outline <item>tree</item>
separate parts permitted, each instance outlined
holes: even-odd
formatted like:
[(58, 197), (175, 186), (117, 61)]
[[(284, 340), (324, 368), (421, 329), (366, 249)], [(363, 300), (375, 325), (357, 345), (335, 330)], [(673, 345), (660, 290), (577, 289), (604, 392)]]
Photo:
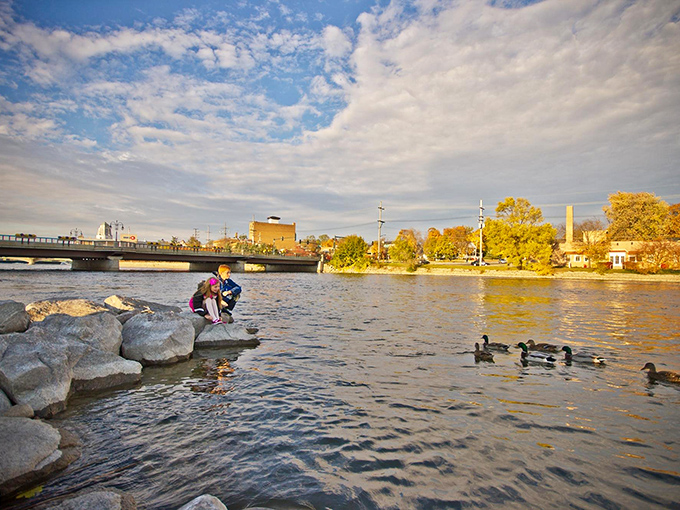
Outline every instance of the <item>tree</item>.
[(526, 199), (509, 197), (499, 203), (496, 209), (496, 219), (489, 219), (484, 230), (488, 250), (496, 255), (502, 255), (513, 265), (520, 269), (533, 266), (539, 269), (549, 267), (553, 243), (556, 233), (555, 229), (549, 224), (543, 224), (543, 218), (541, 210), (532, 206)]
[(390, 247), (389, 250), (389, 255), (391, 259), (400, 262), (415, 262), (422, 253), (422, 243), (420, 234), (416, 231), (412, 229), (404, 229), (399, 232), (397, 237)]
[(448, 257), (448, 258), (452, 259), (466, 254), (470, 243), (470, 237), (473, 231), (472, 227), (464, 226), (458, 226), (456, 227), (444, 229), (443, 233), (449, 240), (452, 250), (452, 256)]
[(429, 259), (438, 260), (445, 258), (444, 248), (446, 241), (437, 228), (430, 228), (428, 231), (428, 235), (423, 245), (423, 252)]
[(368, 264), (368, 258), (366, 254), (368, 246), (364, 239), (356, 235), (351, 235), (344, 238), (337, 247), (333, 256), (330, 262), (331, 265), (337, 268), (354, 267), (358, 269), (364, 269)]
[(605, 230), (602, 221), (598, 219), (589, 219), (575, 225), (574, 230), (574, 237), (576, 241), (582, 243), (583, 247), (583, 253), (588, 259), (589, 267), (592, 267), (592, 263), (606, 260), (608, 255), (611, 243), (610, 239)]
[(187, 242), (187, 246), (195, 248), (197, 248), (201, 247), (201, 244), (199, 239), (195, 236), (191, 236), (188, 240)]
[(637, 271), (643, 273), (656, 273), (663, 269), (680, 269), (680, 245), (676, 242), (665, 239), (655, 239), (657, 240), (645, 242), (642, 246), (639, 252), (640, 260), (636, 265)]
[(663, 236), (669, 211), (669, 205), (651, 193), (629, 193), (619, 192), (609, 195), (610, 205), (602, 207), (610, 224), (608, 229), (609, 237), (613, 240), (631, 240), (646, 241), (656, 239)]
[(680, 203), (670, 205), (669, 209), (665, 227), (665, 235), (667, 238), (676, 239), (680, 238)]

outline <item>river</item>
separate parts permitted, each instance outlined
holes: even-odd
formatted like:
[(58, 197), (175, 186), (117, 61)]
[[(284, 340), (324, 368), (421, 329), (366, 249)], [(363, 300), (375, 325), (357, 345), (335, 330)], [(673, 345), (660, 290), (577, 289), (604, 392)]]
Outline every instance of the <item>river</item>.
[[(196, 351), (192, 360), (167, 367), (145, 368), (140, 386), (74, 399), (52, 422), (76, 432), (84, 440), (84, 454), (59, 477), (46, 484), (38, 498), (50, 498), (82, 487), (113, 487), (132, 493), (141, 509), (175, 509), (204, 492), (217, 496), (232, 510), (256, 506), (286, 509), (584, 508), (680, 508), (680, 385), (649, 383), (641, 367), (650, 360), (660, 369), (680, 370), (680, 285), (669, 283), (512, 279), (476, 277), (250, 273), (233, 275), (245, 290), (234, 315), (238, 322), (259, 327), (262, 344), (254, 349)], [(181, 272), (123, 271), (116, 273), (86, 273), (12, 266), (0, 270), (0, 297), (28, 303), (39, 299), (81, 297), (100, 301), (115, 294), (185, 306), (202, 274)], [(494, 341), (513, 344), (527, 339), (595, 350), (607, 359), (605, 367), (559, 362), (555, 368), (519, 364), (519, 348), (495, 355), (495, 363), (475, 363), (472, 351), (484, 332)]]

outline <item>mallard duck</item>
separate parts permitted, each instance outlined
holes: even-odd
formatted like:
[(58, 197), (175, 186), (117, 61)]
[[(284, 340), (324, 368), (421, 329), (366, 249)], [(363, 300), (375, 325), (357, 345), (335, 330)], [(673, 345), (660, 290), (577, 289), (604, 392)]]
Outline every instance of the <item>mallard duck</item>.
[(640, 370), (650, 370), (647, 374), (649, 379), (655, 381), (659, 381), (675, 383), (680, 383), (680, 374), (676, 372), (670, 371), (661, 371), (657, 372), (654, 363), (649, 362)]
[(475, 347), (474, 356), (476, 362), (483, 361), (493, 362), (494, 361), (492, 353), (484, 350), (480, 350), (479, 343), (475, 343)]
[(528, 349), (531, 350), (556, 353), (560, 350), (558, 346), (553, 344), (543, 343), (535, 343), (531, 338), (527, 342)]
[(507, 344), (496, 342), (489, 342), (488, 336), (485, 334), (481, 337), (484, 341), (483, 348), (487, 350), (508, 351), (510, 346)]
[(563, 346), (561, 350), (565, 352), (565, 361), (570, 362), (572, 361), (577, 362), (589, 363), (600, 364), (604, 364), (606, 360), (602, 357), (597, 355), (585, 352), (581, 352), (573, 353), (571, 348), (568, 346)]
[(552, 354), (541, 352), (529, 352), (528, 348), (526, 344), (522, 342), (518, 343), (518, 345), (522, 350), (521, 356), (521, 360), (525, 362), (530, 362), (532, 363), (553, 366), (557, 360)]

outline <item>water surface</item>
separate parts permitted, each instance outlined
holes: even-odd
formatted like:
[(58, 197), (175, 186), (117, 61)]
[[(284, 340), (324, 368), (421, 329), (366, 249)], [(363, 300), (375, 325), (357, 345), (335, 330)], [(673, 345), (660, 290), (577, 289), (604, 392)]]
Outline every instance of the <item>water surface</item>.
[[(640, 368), (650, 360), (660, 369), (680, 370), (680, 288), (677, 284), (503, 279), (478, 277), (299, 274), (239, 274), (233, 276), (245, 289), (236, 311), (236, 321), (259, 326), (263, 344), (254, 350), (198, 350), (192, 360), (169, 367), (145, 368), (141, 386), (71, 400), (68, 410), (51, 421), (77, 432), (86, 445), (82, 458), (44, 488), (41, 498), (92, 485), (118, 488), (132, 493), (140, 508), (175, 509), (203, 492), (217, 496), (232, 510), (261, 505), (276, 508), (354, 509), (529, 508), (680, 508), (679, 414), (680, 387), (649, 383)], [(28, 270), (0, 270), (1, 298), (28, 302), (45, 298), (84, 297), (99, 301), (114, 293), (185, 307), (201, 274), (150, 272), (88, 273)], [(494, 364), (473, 362), (472, 348), (484, 332), (493, 340), (514, 344), (528, 338), (596, 350), (609, 361), (605, 367), (560, 363), (554, 368), (520, 365), (518, 348), (497, 356)]]

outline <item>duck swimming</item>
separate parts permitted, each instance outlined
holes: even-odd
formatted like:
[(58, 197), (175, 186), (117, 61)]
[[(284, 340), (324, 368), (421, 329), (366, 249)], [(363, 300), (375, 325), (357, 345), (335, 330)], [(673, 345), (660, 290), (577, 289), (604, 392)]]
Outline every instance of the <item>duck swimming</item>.
[(484, 350), (480, 350), (479, 343), (475, 343), (475, 349), (474, 353), (475, 361), (477, 362), (481, 361), (494, 362), (493, 355), (492, 353)]
[(522, 350), (521, 357), (522, 362), (530, 362), (536, 364), (540, 364), (550, 366), (554, 366), (557, 360), (553, 355), (548, 353), (534, 351), (530, 353), (526, 344), (522, 342), (518, 343), (518, 345)]
[(553, 344), (545, 343), (536, 343), (530, 338), (527, 342), (529, 350), (533, 350), (545, 352), (551, 352), (555, 353), (560, 350), (558, 346)]
[(670, 371), (661, 371), (657, 372), (654, 363), (649, 362), (640, 370), (650, 370), (647, 374), (649, 379), (653, 381), (659, 381), (675, 383), (680, 383), (680, 374), (676, 372)]
[(483, 349), (488, 350), (508, 351), (510, 346), (507, 344), (496, 342), (489, 342), (489, 337), (485, 334), (481, 337), (484, 341)]
[(563, 346), (561, 351), (565, 351), (565, 361), (569, 362), (572, 361), (578, 362), (600, 364), (604, 364), (606, 360), (603, 357), (585, 352), (581, 352), (573, 353), (571, 348), (568, 346)]

